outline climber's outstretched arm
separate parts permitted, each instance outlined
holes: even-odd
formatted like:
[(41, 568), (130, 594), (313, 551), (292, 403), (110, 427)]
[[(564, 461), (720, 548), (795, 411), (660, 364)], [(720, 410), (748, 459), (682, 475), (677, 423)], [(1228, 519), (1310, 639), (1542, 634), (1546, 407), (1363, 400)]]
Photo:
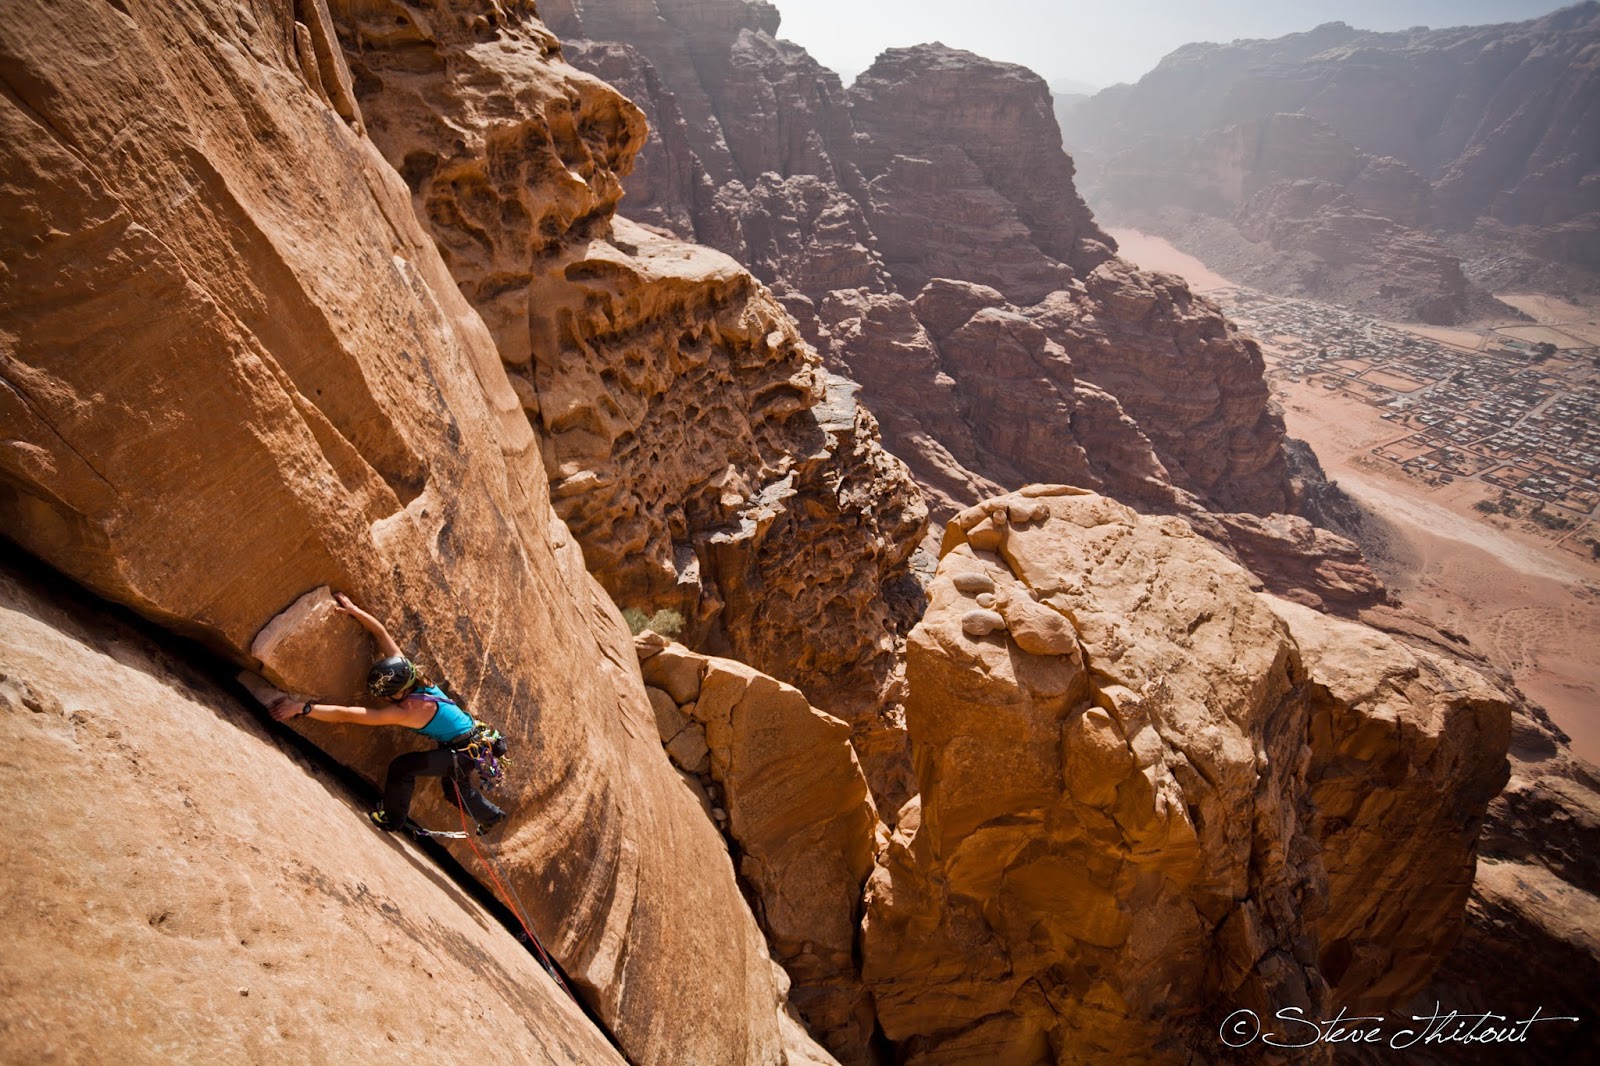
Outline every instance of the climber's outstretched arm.
[(416, 715), (415, 710), (403, 704), (374, 709), (320, 703), (312, 701), (298, 702), (291, 698), (284, 698), (273, 705), (269, 712), (274, 719), (281, 722), (301, 717), (309, 717), (319, 721), (344, 723), (370, 726), (393, 725), (408, 725)]
[(355, 604), (344, 593), (334, 592), (333, 597), (338, 611), (353, 618), (371, 633), (379, 647), (380, 653), (383, 657), (401, 656), (402, 652), (381, 622)]

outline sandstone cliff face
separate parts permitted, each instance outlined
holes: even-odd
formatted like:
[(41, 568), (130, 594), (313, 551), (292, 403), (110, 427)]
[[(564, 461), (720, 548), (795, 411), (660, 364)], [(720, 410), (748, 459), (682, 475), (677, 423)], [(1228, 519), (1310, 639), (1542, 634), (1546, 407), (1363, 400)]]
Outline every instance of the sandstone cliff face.
[(1298, 1004), (1313, 1012), (1343, 1005), (1396, 1004), (1417, 990), (1458, 933), (1485, 805), (1503, 781), (1510, 708), (1505, 695), (1470, 669), (1405, 648), (1392, 638), (1252, 591), (1252, 580), (1176, 518), (1143, 519), (1121, 505), (1079, 490), (1035, 486), (964, 512), (950, 523), (930, 608), (908, 642), (908, 721), (921, 796), (906, 812), (869, 883), (862, 965), (885, 1031), (913, 1061), (1184, 1061), (1221, 1056), (1215, 1021), (1236, 1006)]
[[(1255, 356), (1208, 304), (1108, 257), (1075, 199), (1033, 200), (969, 122), (936, 143), (924, 127), (884, 132), (916, 160), (957, 151), (970, 166), (949, 193), (965, 205), (995, 197), (1064, 285), (1027, 307), (969, 280), (930, 280), (917, 294), (875, 290), (884, 261), (868, 242), (846, 247), (877, 201), (858, 166), (812, 150), (837, 143), (829, 83), (805, 106), (770, 98), (759, 114), (790, 115), (778, 150), (754, 115), (699, 126), (686, 213), (724, 169), (794, 163), (732, 214), (749, 248), (769, 210), (814, 237), (803, 284), (829, 287), (819, 299), (777, 277), (777, 296), (721, 255), (614, 217), (633, 151), (646, 142), (635, 106), (593, 78), (573, 73), (527, 3), (33, 6), (1, 23), (7, 150), (0, 184), (0, 514), (8, 537), (94, 590), (282, 687), (348, 700), (370, 645), (328, 606), (327, 587), (348, 589), (513, 742), (520, 757), (501, 854), (534, 923), (630, 1062), (822, 1063), (793, 1008), (845, 1061), (874, 1057), (880, 1029), (908, 1062), (1211, 1055), (1215, 1012), (1240, 1005), (1376, 1003), (1402, 998), (1455, 930), (1482, 801), (1494, 789), (1505, 705), (1471, 673), (1262, 595), (1179, 517), (1145, 517), (1082, 489), (1031, 489), (961, 511), (1004, 485), (1066, 469), (1144, 506), (1187, 515), (1207, 536), (1306, 565), (1280, 565), (1300, 602), (1359, 607), (1360, 567), (1324, 566), (1331, 544), (1292, 517), (1212, 511), (1287, 501)], [(67, 768), (25, 801), (73, 811), (37, 845), (62, 864), (7, 864), (23, 888), (11, 959), (70, 959), (16, 998), (17, 1058), (48, 1057), (36, 1035), (47, 1001), (125, 987), (105, 965), (126, 943), (164, 968), (161, 982), (127, 990), (135, 1017), (194, 983), (194, 951), (246, 970), (232, 943), (250, 885), (281, 883), (287, 823), (249, 821), (282, 797), (322, 818), (325, 839), (300, 860), (326, 903), (291, 992), (341, 965), (330, 950), (370, 959), (356, 936), (447, 980), (489, 985), (485, 1012), (522, 1026), (509, 1050), (520, 1059), (608, 1061), (605, 1045), (484, 920), (235, 724), (237, 709), (198, 681), (177, 683), (158, 662), (70, 645), (75, 623), (8, 591), (24, 617), (6, 616), (0, 706), (15, 743), (94, 762), (134, 827), (66, 792)], [(803, 87), (810, 68), (772, 45), (769, 5), (659, 1), (609, 7), (660, 35), (645, 44), (710, 80), (754, 85), (769, 63)], [(318, 1037), (322, 1016), (223, 990), (203, 1008), (259, 1054), (382, 1054), (378, 1032), (405, 1048), (456, 1020), (395, 1014), (416, 975), (369, 980), (376, 1025)], [(890, 339), (890, 366), (861, 371), (861, 389), (906, 398), (927, 383), (927, 407), (884, 405), (889, 432), (912, 447), (951, 508), (934, 603), (902, 660), (896, 636), (921, 613), (920, 593), (901, 577), (923, 506), (888, 452), (856, 383), (831, 372)], [(211, 786), (188, 789), (193, 852), (148, 844), (136, 892), (107, 897), (95, 864), (124, 861), (129, 842), (176, 803), (155, 782), (183, 776), (182, 740), (248, 808)], [(52, 957), (39, 930), (62, 890), (102, 901), (122, 935)], [(648, 608), (679, 606), (701, 647), (737, 654), (743, 664), (628, 635), (611, 596)], [(309, 723), (309, 739), (371, 780), (401, 743), (388, 733)], [(872, 90), (882, 98), (934, 99), (961, 82), (964, 57), (932, 49), (934, 77), (918, 81), (915, 57)], [(1029, 137), (1040, 130), (1032, 80), (1000, 65), (974, 64)], [(76, 674), (106, 676), (139, 701), (102, 749), (92, 704), (108, 697)], [(1429, 860), (1389, 870), (1382, 896), (1352, 871), (1389, 848), (1411, 847)], [(220, 880), (197, 862), (245, 833), (271, 837)], [(149, 864), (188, 895), (176, 916), (142, 909)], [(652, 108), (714, 114), (638, 71)], [(1177, 402), (1141, 378), (1170, 378), (1195, 395)], [(1032, 158), (1059, 193), (1065, 171), (1050, 157)], [(448, 815), (432, 789), (418, 803), (427, 822)], [(629, 56), (607, 44), (582, 49), (613, 64)]]
[(416, 846), (371, 832), (359, 808), (263, 727), (259, 714), (129, 627), (60, 601), (59, 593), (22, 578), (8, 566), (0, 574), (0, 725), (8, 750), (28, 752), (26, 764), (9, 759), (0, 773), (12, 810), (3, 880), (0, 974), (7, 988), (0, 1056), (11, 1062), (106, 1060), (195, 1062), (408, 1060), (434, 1057), (444, 1045), (456, 1056), (494, 1063), (625, 1062), (494, 916), (437, 872)]
[[(1018, 303), (1031, 303), (1110, 258), (1115, 245), (1097, 227), (1073, 185), (1073, 161), (1061, 150), (1047, 86), (1031, 71), (935, 44), (887, 51), (850, 88), (851, 115), (859, 135), (854, 159), (868, 183), (868, 198), (882, 254), (901, 292), (918, 292), (932, 277), (952, 277), (993, 285)], [(949, 218), (960, 228), (956, 233), (941, 232)], [(974, 214), (954, 208), (978, 207)]]
[(871, 870), (881, 827), (846, 723), (810, 706), (802, 693), (736, 661), (698, 655), (647, 630), (635, 641), (663, 745), (703, 798), (710, 816), (723, 828), (736, 852), (739, 874), (756, 899), (758, 917), (778, 959), (794, 982), (789, 999), (821, 1041), (844, 1063), (867, 1062), (875, 1015), (856, 971), (855, 946), (863, 885)]
[[(614, 47), (635, 49), (676, 102), (658, 107), (662, 122), (682, 113), (685, 128), (663, 132), (663, 143), (689, 142), (715, 192), (708, 197), (696, 178), (667, 195), (653, 180), (628, 189), (647, 213), (689, 203), (697, 237), (752, 265), (834, 369), (862, 385), (860, 399), (879, 418), (888, 448), (910, 466), (940, 521), (997, 491), (1037, 480), (1081, 484), (1155, 511), (1273, 514), (1298, 506), (1285, 463), (1282, 425), (1268, 409), (1257, 350), (1175, 280), (1146, 275), (1111, 257), (1111, 245), (1074, 189), (1072, 160), (1061, 152), (1048, 87), (1031, 72), (938, 44), (889, 51), (848, 90), (795, 46), (774, 40), (769, 9), (739, 0), (652, 5), (618, 0), (583, 0), (558, 27), (586, 38), (567, 50), (580, 65)], [(1288, 520), (1198, 522), (1283, 593), (1344, 607), (1380, 600), (1382, 591), (1351, 545), (1330, 539), (1343, 571), (1336, 577), (1306, 553), (1316, 536), (1278, 533)]]
[[(1350, 301), (1354, 279), (1338, 277), (1341, 257), (1399, 273), (1419, 316), (1465, 315), (1451, 254), (1415, 228), (1431, 223), (1457, 233), (1477, 229), (1474, 238), (1449, 242), (1470, 254), (1480, 238), (1516, 244), (1523, 254), (1593, 271), (1593, 257), (1556, 233), (1593, 233), (1600, 217), (1600, 159), (1592, 150), (1600, 135), (1592, 104), (1600, 81), (1594, 46), (1600, 38), (1600, 7), (1589, 1), (1526, 23), (1390, 33), (1367, 32), (1336, 23), (1278, 39), (1184, 46), (1133, 86), (1110, 89), (1071, 111), (1067, 143), (1084, 156), (1092, 196), (1119, 197), (1126, 208), (1181, 207), (1215, 216), (1220, 205), (1197, 203), (1168, 179), (1184, 161), (1213, 162), (1245, 163), (1234, 148), (1241, 135), (1277, 114), (1294, 112), (1333, 131), (1347, 160), (1354, 153), (1372, 161), (1343, 178), (1330, 169), (1300, 176), (1330, 183), (1326, 204), (1287, 204), (1281, 194), (1253, 203), (1234, 196), (1234, 222), (1248, 239), (1288, 255), (1309, 255), (1302, 271), (1326, 261), (1336, 276), (1324, 281), (1308, 274), (1296, 280), (1307, 290)], [(1396, 294), (1362, 294), (1376, 311), (1393, 305)], [(1226, 240), (1196, 229), (1190, 237), (1226, 250)], [(1428, 204), (1403, 166), (1426, 180)], [(1356, 225), (1363, 214), (1390, 221), (1388, 226)], [(1436, 302), (1429, 307), (1423, 285), (1435, 276)]]
[(1312, 760), (1307, 773), (1313, 834), (1320, 843), (1328, 881), (1327, 911), (1317, 920), (1318, 965), (1339, 1003), (1360, 1014), (1397, 1004), (1427, 981), (1462, 930), (1484, 810), (1508, 779), (1504, 754), (1510, 741), (1512, 706), (1505, 693), (1465, 663), (1409, 646), (1370, 627), (1281, 601), (1269, 601), (1299, 648), (1310, 691)]
[[(633, 1061), (783, 1061), (780, 989), (761, 936), (739, 894), (723, 843), (661, 753), (626, 630), (552, 508), (539, 447), (490, 337), (413, 214), (406, 188), (339, 104), (342, 64), (323, 5), (310, 0), (289, 11), (174, 3), (125, 10), (103, 5), (13, 5), (0, 27), (7, 85), (0, 328), (8, 335), (0, 404), (10, 437), (1, 454), (0, 523), (29, 552), (98, 592), (249, 666), (257, 633), (312, 588), (343, 587), (390, 623), (397, 637), (525, 753), (504, 841), (509, 871), (546, 940)], [(579, 225), (608, 195), (603, 132), (560, 142), (572, 167), (592, 166), (550, 213), (532, 204), (533, 229)], [(316, 639), (323, 656), (276, 663), (279, 679), (329, 697), (368, 650), (347, 624)], [(328, 730), (319, 739), (370, 778), (397, 748), (385, 731)], [(508, 167), (550, 158), (536, 124), (509, 140)], [(632, 111), (611, 93), (585, 105), (579, 92), (576, 112), (626, 125)], [(386, 23), (405, 45), (413, 26)]]
[(1180, 225), (1186, 211), (1215, 222), (1186, 230), (1190, 243), (1205, 233), (1207, 262), (1244, 284), (1273, 291), (1314, 296), (1394, 317), (1448, 324), (1480, 313), (1494, 305), (1467, 281), (1458, 258), (1423, 230), (1432, 213), (1432, 189), (1415, 170), (1394, 158), (1369, 156), (1318, 118), (1302, 114), (1275, 114), (1214, 131), (1147, 139), (1101, 162), (1099, 199), (1143, 223), (1148, 210), (1156, 226)]
[[(891, 689), (899, 622), (884, 591), (904, 580), (926, 512), (903, 467), (880, 449), (874, 422), (834, 386), (775, 298), (733, 260), (613, 217), (623, 175), (646, 138), (639, 111), (608, 86), (558, 60), (554, 39), (528, 8), (513, 7), (485, 23), (470, 3), (432, 9), (393, 3), (340, 11), (341, 32), (376, 144), (413, 183), (413, 198), (463, 291), (490, 324), (526, 413), (539, 431), (557, 510), (580, 541), (589, 569), (623, 607), (676, 610), (687, 619), (686, 640), (731, 655), (791, 683), (854, 724), (881, 788), (898, 795), (904, 783)], [(684, 171), (660, 139), (654, 180)], [(647, 72), (636, 72), (660, 113), (671, 115)], [(692, 124), (702, 104), (681, 96), (676, 105)], [(829, 637), (797, 645), (791, 634), (808, 627)], [(655, 55), (662, 42), (645, 36), (636, 47)], [(698, 59), (676, 50), (667, 71)], [(749, 137), (733, 137), (733, 148), (755, 150)], [(397, 18), (413, 30), (391, 32)]]

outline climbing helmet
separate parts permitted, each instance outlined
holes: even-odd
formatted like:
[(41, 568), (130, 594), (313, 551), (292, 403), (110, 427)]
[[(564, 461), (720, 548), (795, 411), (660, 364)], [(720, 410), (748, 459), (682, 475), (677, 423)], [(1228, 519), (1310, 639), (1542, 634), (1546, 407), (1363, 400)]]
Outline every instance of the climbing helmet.
[(390, 656), (376, 662), (369, 671), (367, 679), (367, 689), (373, 696), (394, 697), (402, 695), (414, 686), (419, 681), (419, 674), (415, 664), (401, 656)]

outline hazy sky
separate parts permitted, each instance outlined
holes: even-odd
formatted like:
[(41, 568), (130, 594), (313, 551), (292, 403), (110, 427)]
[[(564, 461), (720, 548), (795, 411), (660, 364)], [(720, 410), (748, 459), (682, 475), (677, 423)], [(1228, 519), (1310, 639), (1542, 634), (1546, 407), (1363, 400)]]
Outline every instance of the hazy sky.
[(774, 0), (783, 17), (779, 36), (799, 43), (828, 68), (851, 73), (866, 69), (882, 49), (937, 40), (994, 58), (1024, 64), (1050, 80), (1071, 79), (1102, 87), (1121, 81), (1135, 81), (1169, 52), (1186, 42), (1275, 37), (1338, 20), (1363, 29), (1390, 30), (1422, 25), (1441, 27), (1526, 20), (1570, 4), (1551, 0), (1131, 0)]

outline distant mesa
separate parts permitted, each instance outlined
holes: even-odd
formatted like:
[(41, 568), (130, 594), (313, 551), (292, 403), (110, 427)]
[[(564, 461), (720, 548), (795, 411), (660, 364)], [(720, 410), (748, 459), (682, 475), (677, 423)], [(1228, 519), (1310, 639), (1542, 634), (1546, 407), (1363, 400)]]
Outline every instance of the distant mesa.
[(1119, 221), (1166, 237), (1239, 281), (1271, 291), (1343, 303), (1380, 316), (1449, 324), (1508, 309), (1492, 304), (1486, 293), (1514, 288), (1570, 292), (1600, 289), (1600, 131), (1592, 104), (1600, 93), (1600, 8), (1591, 1), (1521, 24), (1377, 33), (1333, 23), (1277, 39), (1189, 45), (1174, 52), (1135, 85), (1116, 87), (1062, 112), (1066, 144), (1078, 156), (1088, 194)]

